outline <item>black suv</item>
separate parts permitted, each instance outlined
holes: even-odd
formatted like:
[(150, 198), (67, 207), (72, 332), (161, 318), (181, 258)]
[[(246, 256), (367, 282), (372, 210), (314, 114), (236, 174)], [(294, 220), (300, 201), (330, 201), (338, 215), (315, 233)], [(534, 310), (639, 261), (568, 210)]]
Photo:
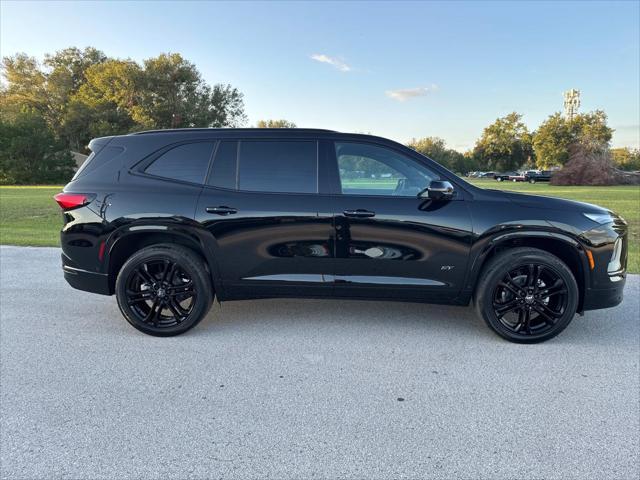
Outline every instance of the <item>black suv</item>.
[(622, 300), (627, 254), (627, 226), (620, 216), (597, 206), (565, 200), (482, 189), (469, 184), (430, 159), (398, 143), (374, 136), (305, 129), (191, 129), (156, 131), (95, 139), (90, 143), (91, 155), (56, 200), (63, 209), (62, 260), (65, 279), (75, 288), (116, 297), (123, 315), (136, 328), (151, 335), (168, 336), (183, 333), (198, 323), (207, 313), (215, 297), (220, 301), (272, 297), (321, 297), (417, 301), (467, 306), (471, 300), (488, 325), (501, 336), (515, 342), (539, 342), (555, 336), (567, 326), (577, 312), (617, 305)]

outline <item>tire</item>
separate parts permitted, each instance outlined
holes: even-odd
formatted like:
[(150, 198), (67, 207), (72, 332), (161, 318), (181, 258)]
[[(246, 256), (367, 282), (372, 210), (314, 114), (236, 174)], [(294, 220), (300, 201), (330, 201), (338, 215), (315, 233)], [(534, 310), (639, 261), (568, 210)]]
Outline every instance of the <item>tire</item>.
[(571, 271), (563, 261), (548, 252), (539, 249), (522, 247), (507, 250), (492, 258), (483, 270), (476, 288), (475, 299), (475, 306), (478, 313), (492, 330), (507, 340), (518, 343), (539, 343), (554, 337), (567, 327), (575, 315), (579, 296), (578, 286)]
[(536, 180), (532, 178), (532, 179), (529, 180), (530, 185), (531, 184), (535, 184), (536, 182)]
[(116, 279), (116, 295), (119, 308), (126, 320), (135, 328), (146, 334), (165, 337), (179, 335), (196, 326), (209, 311), (214, 297), (211, 281), (203, 260), (190, 249), (177, 245), (164, 244), (147, 247), (134, 254), (124, 263)]
[(503, 180), (503, 178), (499, 177), (496, 179), (498, 182), (502, 182)]
[(517, 182), (517, 179), (513, 178), (515, 179), (512, 179), (513, 182)]

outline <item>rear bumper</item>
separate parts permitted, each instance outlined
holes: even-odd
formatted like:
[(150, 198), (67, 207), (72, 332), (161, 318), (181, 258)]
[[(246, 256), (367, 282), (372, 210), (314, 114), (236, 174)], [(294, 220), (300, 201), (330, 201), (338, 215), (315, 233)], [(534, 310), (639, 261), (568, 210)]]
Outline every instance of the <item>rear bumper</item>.
[(104, 295), (110, 295), (112, 294), (109, 287), (109, 280), (108, 275), (84, 270), (72, 266), (68, 264), (68, 258), (62, 253), (62, 266), (65, 280), (74, 288), (81, 290)]
[(618, 282), (612, 282), (611, 288), (601, 289), (593, 289), (589, 288), (585, 292), (583, 310), (593, 310), (613, 307), (619, 305), (623, 299), (623, 292), (626, 278), (622, 277)]

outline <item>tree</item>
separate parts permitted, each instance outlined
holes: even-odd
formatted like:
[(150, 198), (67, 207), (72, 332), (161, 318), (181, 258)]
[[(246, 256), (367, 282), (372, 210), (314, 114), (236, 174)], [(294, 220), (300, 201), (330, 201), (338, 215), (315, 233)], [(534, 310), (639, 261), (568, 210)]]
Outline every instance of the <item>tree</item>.
[(257, 128), (296, 128), (296, 124), (287, 120), (282, 119), (276, 120), (270, 119), (268, 120), (259, 120), (256, 125)]
[(110, 59), (102, 63), (91, 66), (85, 73), (85, 81), (71, 99), (63, 125), (63, 130), (70, 143), (78, 149), (87, 144), (91, 138), (126, 133), (138, 127), (130, 112), (136, 105), (136, 94), (142, 73), (140, 66), (136, 62)]
[(569, 148), (569, 159), (562, 169), (552, 177), (551, 183), (555, 185), (614, 185), (618, 184), (640, 185), (640, 173), (628, 172), (615, 168), (611, 152), (607, 144), (590, 141), (582, 142), (578, 141), (571, 144)]
[(196, 67), (178, 54), (164, 54), (145, 60), (142, 65), (130, 60), (111, 59), (95, 48), (88, 47), (84, 49), (68, 48), (46, 56), (43, 64), (24, 54), (3, 58), (2, 71), (5, 81), (0, 87), (0, 107), (5, 117), (16, 116), (23, 112), (34, 112), (41, 116), (55, 136), (74, 150), (83, 151), (91, 137), (126, 133), (147, 128), (198, 127), (227, 127), (239, 126), (245, 121), (243, 96), (237, 89), (225, 84), (208, 85), (202, 78)]
[(446, 146), (446, 142), (441, 138), (437, 137), (426, 137), (421, 139), (413, 139), (407, 146), (428, 157), (434, 160), (446, 168), (459, 173), (466, 173), (468, 170), (468, 161), (463, 154)]
[(12, 57), (5, 57), (2, 64), (6, 85), (2, 92), (2, 110), (20, 112), (25, 110), (38, 112), (46, 121), (49, 128), (53, 130), (56, 135), (63, 136), (62, 127), (69, 103), (71, 98), (85, 81), (85, 73), (91, 66), (106, 61), (106, 56), (100, 51), (90, 47), (82, 51), (76, 48), (70, 48), (45, 56), (44, 67), (34, 58), (23, 54), (18, 54)]
[(419, 139), (412, 139), (407, 146), (445, 166), (448, 157), (448, 150), (444, 139), (437, 137), (426, 137)]
[(225, 84), (208, 85), (195, 66), (178, 54), (164, 54), (145, 60), (142, 65), (134, 61), (108, 58), (104, 53), (94, 48), (89, 47), (84, 49), (68, 48), (46, 56), (41, 64), (36, 58), (21, 54), (3, 58), (1, 71), (5, 81), (0, 83), (0, 119), (2, 126), (0, 180), (4, 182), (29, 183), (67, 181), (74, 166), (68, 150), (83, 151), (92, 137), (122, 134), (146, 128), (197, 127), (231, 127), (240, 125), (245, 121), (243, 96), (237, 89)]
[(576, 115), (572, 120), (568, 120), (559, 113), (555, 113), (542, 123), (534, 135), (533, 144), (536, 155), (536, 163), (539, 168), (548, 168), (552, 166), (564, 165), (569, 160), (571, 146), (578, 143), (585, 145), (591, 144), (597, 147), (607, 147), (611, 139), (613, 131), (607, 124), (607, 115), (602, 111), (597, 111)]
[(625, 148), (616, 148), (611, 150), (612, 161), (616, 168), (626, 171), (640, 171), (640, 149), (631, 149), (627, 147)]
[(49, 121), (53, 121), (50, 97), (47, 87), (47, 79), (38, 62), (34, 57), (30, 57), (25, 54), (18, 54), (12, 57), (5, 57), (2, 62), (2, 69), (4, 80), (0, 92), (0, 106), (5, 117), (9, 114), (16, 115), (25, 110), (36, 112)]
[(84, 82), (86, 71), (91, 67), (107, 61), (107, 57), (103, 52), (92, 47), (87, 47), (82, 51), (75, 47), (70, 47), (57, 52), (54, 55), (46, 54), (44, 64), (51, 69), (47, 76), (48, 82), (52, 83), (60, 87), (64, 86), (68, 96), (72, 93), (76, 92)]
[(515, 170), (525, 163), (530, 161), (533, 155), (532, 138), (526, 126), (522, 121), (522, 115), (515, 112), (498, 119), (492, 124), (484, 129), (483, 134), (474, 147), (474, 155), (483, 160), (490, 169), (501, 171)]
[(12, 119), (8, 119), (0, 115), (0, 183), (11, 184), (65, 183), (72, 177), (75, 163), (70, 153), (63, 143), (56, 139), (54, 133), (50, 130), (42, 116), (32, 112), (19, 114)]
[(238, 127), (246, 124), (246, 116), (244, 112), (243, 94), (229, 84), (215, 84), (211, 90), (209, 96), (204, 106), (207, 117), (202, 120), (210, 127)]
[(467, 151), (463, 154), (464, 158), (464, 164), (465, 168), (459, 172), (463, 173), (467, 173), (473, 171), (479, 171), (488, 170), (483, 158), (482, 158), (472, 149)]
[(143, 128), (217, 127), (236, 126), (244, 122), (243, 95), (236, 89), (228, 85), (217, 84), (212, 87), (205, 83), (196, 67), (178, 54), (162, 54), (157, 57), (148, 59), (143, 62), (143, 68), (137, 85), (134, 104), (129, 110), (134, 121)]

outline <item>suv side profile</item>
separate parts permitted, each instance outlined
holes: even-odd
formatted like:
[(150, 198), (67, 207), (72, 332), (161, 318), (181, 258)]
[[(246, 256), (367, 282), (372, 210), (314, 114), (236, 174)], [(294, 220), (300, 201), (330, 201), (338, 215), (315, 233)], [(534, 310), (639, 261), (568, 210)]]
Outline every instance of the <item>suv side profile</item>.
[(461, 179), (432, 160), (396, 142), (374, 136), (310, 129), (184, 129), (146, 132), (94, 139), (90, 144), (92, 154), (56, 199), (64, 212), (61, 239), (64, 277), (73, 288), (115, 297), (126, 321), (144, 333), (160, 336), (178, 335), (195, 326), (207, 313), (213, 301), (277, 297), (321, 297), (410, 301), (462, 305), (472, 303), (490, 328), (509, 341), (534, 344), (559, 334), (579, 312), (614, 306), (622, 301), (627, 259), (627, 227), (624, 220), (611, 211), (585, 203), (478, 188)]

